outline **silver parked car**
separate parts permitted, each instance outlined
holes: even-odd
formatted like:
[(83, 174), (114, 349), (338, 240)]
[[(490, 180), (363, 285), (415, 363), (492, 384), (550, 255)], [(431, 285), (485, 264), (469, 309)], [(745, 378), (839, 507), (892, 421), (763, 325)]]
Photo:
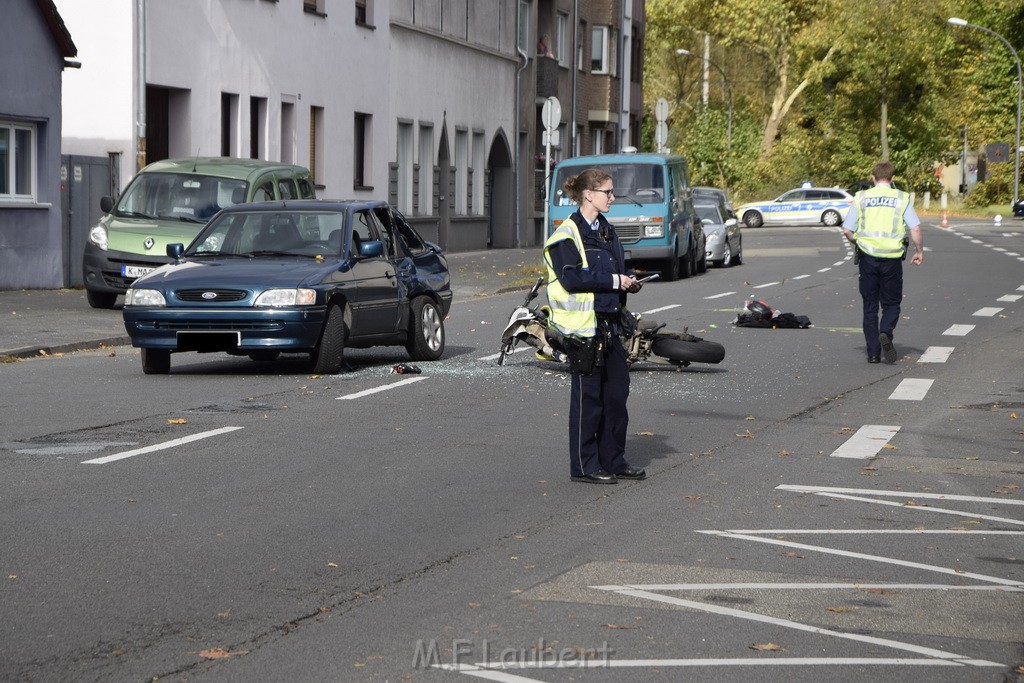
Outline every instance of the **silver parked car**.
[(694, 203), (695, 213), (702, 223), (706, 241), (706, 259), (719, 267), (728, 267), (732, 265), (740, 265), (742, 261), (742, 235), (740, 225), (736, 218), (724, 216), (720, 205), (716, 204)]

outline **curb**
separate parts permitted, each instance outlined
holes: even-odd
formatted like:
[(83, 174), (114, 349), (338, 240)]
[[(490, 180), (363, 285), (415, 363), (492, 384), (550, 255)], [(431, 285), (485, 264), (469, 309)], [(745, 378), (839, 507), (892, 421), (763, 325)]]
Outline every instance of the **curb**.
[(41, 346), (24, 347), (10, 350), (0, 350), (0, 359), (7, 358), (24, 359), (45, 356), (50, 356), (84, 350), (96, 350), (106, 347), (131, 345), (130, 337), (126, 335), (95, 340), (76, 342), (50, 346), (45, 345)]

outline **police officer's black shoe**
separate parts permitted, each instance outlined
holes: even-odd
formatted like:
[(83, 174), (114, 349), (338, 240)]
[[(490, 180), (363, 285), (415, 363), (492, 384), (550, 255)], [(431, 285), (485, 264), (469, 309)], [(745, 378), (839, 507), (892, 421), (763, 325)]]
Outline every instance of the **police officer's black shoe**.
[(602, 470), (597, 470), (597, 471), (579, 476), (572, 476), (571, 480), (575, 482), (603, 484), (617, 484), (617, 477)]
[(892, 340), (889, 334), (883, 332), (879, 334), (879, 341), (881, 345), (881, 353), (884, 360), (887, 364), (892, 364), (896, 362), (897, 358), (897, 353), (893, 345)]
[(867, 362), (871, 364), (875, 364), (880, 363), (880, 357), (878, 356), (868, 356), (867, 358)]
[(642, 480), (646, 478), (646, 473), (644, 469), (628, 465), (626, 469), (615, 474), (619, 478), (634, 480)]

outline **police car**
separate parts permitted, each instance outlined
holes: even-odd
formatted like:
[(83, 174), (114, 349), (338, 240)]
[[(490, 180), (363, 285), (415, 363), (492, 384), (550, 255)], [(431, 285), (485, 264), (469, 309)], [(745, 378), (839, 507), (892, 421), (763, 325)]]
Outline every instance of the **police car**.
[(755, 228), (770, 224), (781, 225), (818, 225), (835, 226), (840, 225), (854, 202), (853, 196), (845, 190), (832, 188), (802, 187), (787, 192), (772, 201), (756, 202), (742, 205), (736, 209), (736, 213), (747, 227)]

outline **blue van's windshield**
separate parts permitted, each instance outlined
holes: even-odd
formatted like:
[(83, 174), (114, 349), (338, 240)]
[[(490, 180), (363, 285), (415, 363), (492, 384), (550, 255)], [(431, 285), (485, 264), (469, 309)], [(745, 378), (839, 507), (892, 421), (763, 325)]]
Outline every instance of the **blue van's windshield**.
[(552, 203), (557, 206), (565, 206), (573, 204), (564, 191), (564, 183), (571, 177), (589, 168), (599, 168), (607, 172), (612, 178), (616, 204), (657, 203), (663, 202), (666, 196), (664, 173), (662, 165), (643, 163), (623, 163), (619, 164), (601, 164), (590, 166), (563, 166), (558, 169), (554, 182), (555, 193), (552, 197)]

